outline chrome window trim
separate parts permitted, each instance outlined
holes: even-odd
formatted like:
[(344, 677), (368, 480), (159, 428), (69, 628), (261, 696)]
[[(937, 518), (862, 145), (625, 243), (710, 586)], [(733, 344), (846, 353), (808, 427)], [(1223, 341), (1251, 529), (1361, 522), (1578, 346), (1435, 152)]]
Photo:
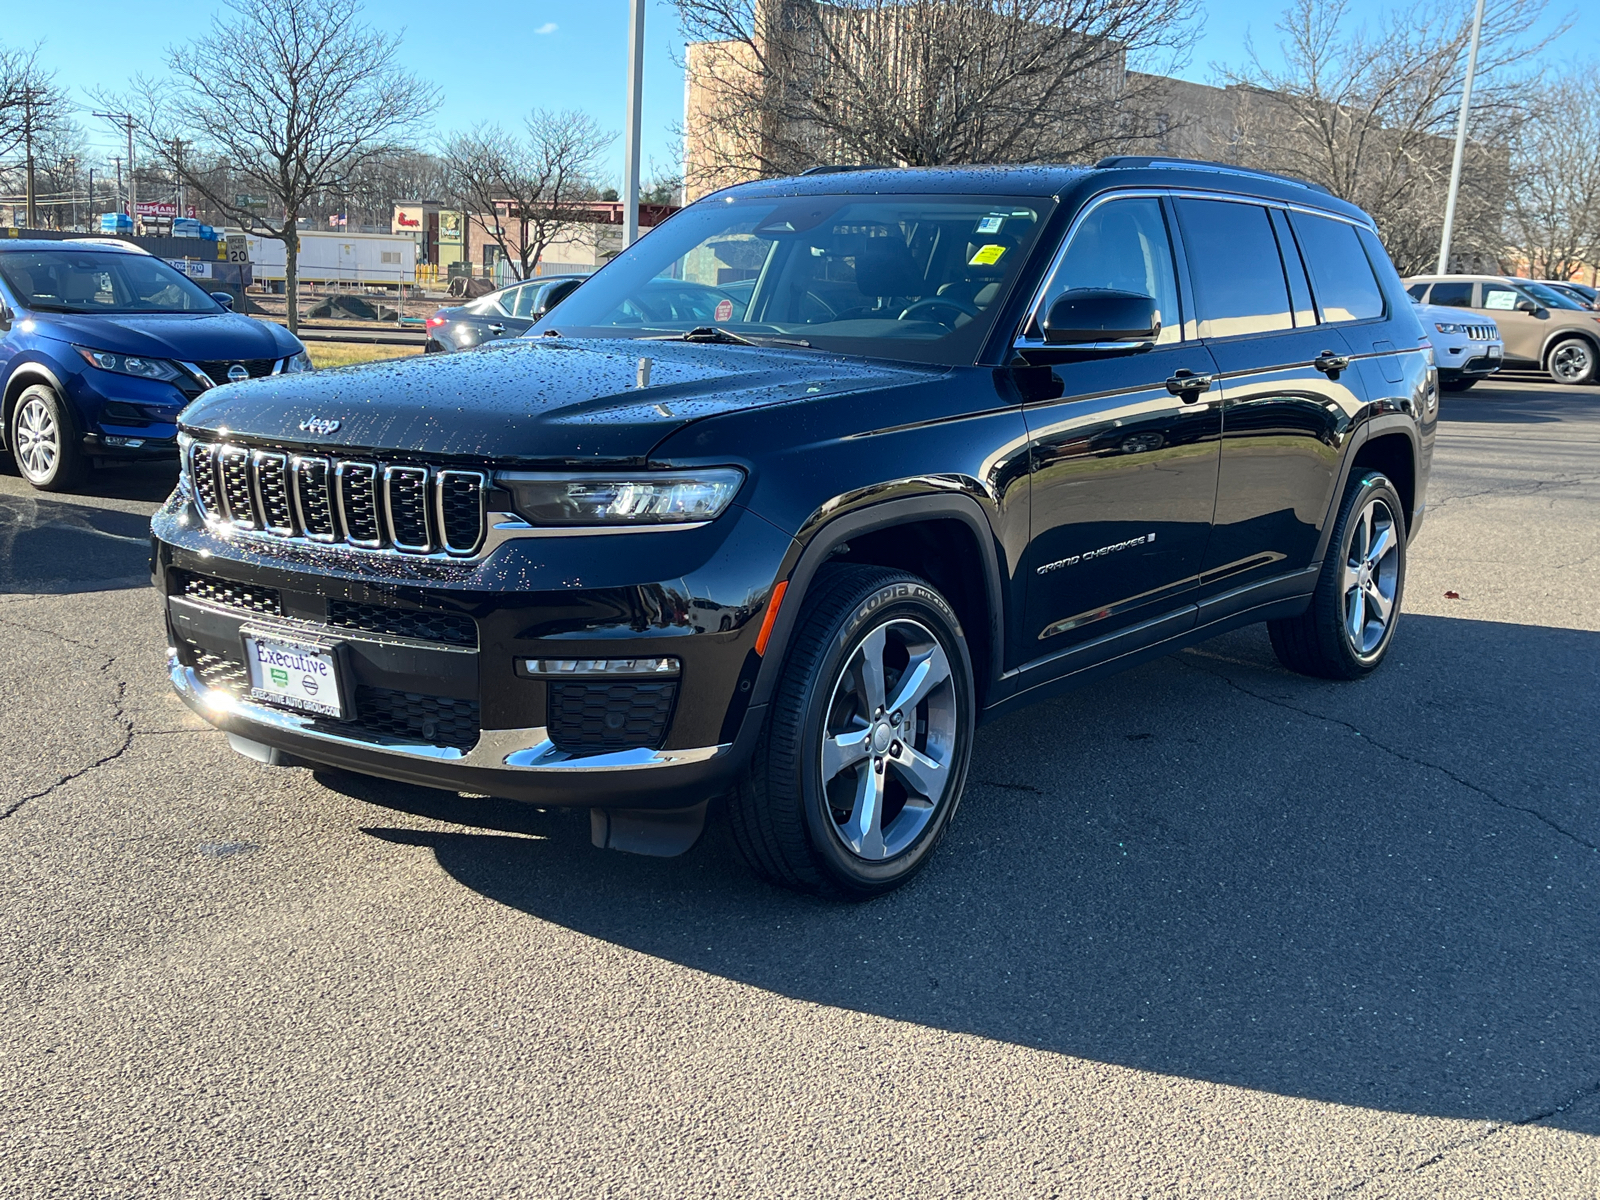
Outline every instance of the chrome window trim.
[[(382, 519), (387, 528), (391, 543), (395, 549), (415, 554), (426, 554), (432, 551), (432, 506), (429, 502), (430, 484), (430, 473), (429, 468), (409, 465), (386, 465), (383, 470)], [(422, 543), (408, 543), (400, 541), (395, 524), (393, 502), (393, 483), (397, 477), (419, 475), (421, 480), (423, 525), (428, 538)]]
[[(333, 469), (334, 486), (339, 523), (345, 534), (345, 544), (366, 549), (384, 549), (383, 528), (385, 515), (378, 489), (378, 474), (376, 463), (341, 459), (336, 462)], [(346, 508), (344, 479), (364, 473), (372, 488), (373, 508), (373, 520), (378, 526), (376, 539), (357, 539), (351, 535), (351, 528)]]
[[(1303, 203), (1230, 192), (1201, 190), (1192, 188), (1145, 187), (1110, 190), (1093, 197), (1080, 208), (1052, 256), (1051, 262), (1024, 314), (1013, 338), (1012, 349), (1075, 349), (1075, 347), (1048, 347), (1043, 339), (1025, 337), (1025, 331), (1033, 324), (1042, 322), (1044, 299), (1049, 293), (1073, 238), (1088, 215), (1101, 205), (1116, 200), (1134, 198), (1157, 198), (1207, 200), (1247, 204), (1298, 212), (1343, 222), (1354, 227), (1376, 232), (1370, 223)], [(1196, 332), (1192, 339), (1186, 330), (1191, 318), (1185, 313), (1183, 341), (1200, 341), (1198, 313), (1192, 318)], [(1180, 304), (1186, 298), (1193, 306), (1194, 299), (1185, 285), (1186, 281), (1180, 277)], [(1138, 349), (1138, 344), (1129, 342), (1125, 348), (1131, 351)], [(1102, 343), (1095, 346), (1110, 345), (1122, 347), (1123, 343)], [(1174, 254), (1174, 265), (1176, 270), (1178, 257)], [(1260, 336), (1255, 333), (1236, 336)]]
[[(471, 558), (485, 542), (486, 500), (488, 477), (486, 473), (477, 471), (447, 468), (434, 471), (434, 505), (439, 547), (449, 555), (458, 558)], [(479, 491), (479, 519), (473, 545), (465, 550), (450, 544), (444, 509), (445, 481), (454, 475), (476, 480)]]

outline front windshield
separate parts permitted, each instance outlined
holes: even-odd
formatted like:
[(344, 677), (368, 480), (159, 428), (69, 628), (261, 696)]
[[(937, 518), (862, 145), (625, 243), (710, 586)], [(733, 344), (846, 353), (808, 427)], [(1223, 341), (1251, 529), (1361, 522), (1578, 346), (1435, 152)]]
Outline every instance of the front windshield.
[(38, 311), (95, 314), (217, 312), (220, 306), (208, 294), (162, 260), (149, 255), (96, 249), (51, 250), (0, 252), (0, 274), (21, 307)]
[(951, 364), (973, 361), (1039, 231), (1049, 202), (988, 197), (930, 196), (819, 196), (741, 200), (736, 197), (707, 200), (677, 215), (565, 299), (530, 332), (599, 337), (665, 337), (707, 327), (761, 344), (795, 344), (848, 353)]
[(1523, 283), (1523, 289), (1547, 307), (1582, 311), (1583, 306), (1569, 295), (1540, 283)]

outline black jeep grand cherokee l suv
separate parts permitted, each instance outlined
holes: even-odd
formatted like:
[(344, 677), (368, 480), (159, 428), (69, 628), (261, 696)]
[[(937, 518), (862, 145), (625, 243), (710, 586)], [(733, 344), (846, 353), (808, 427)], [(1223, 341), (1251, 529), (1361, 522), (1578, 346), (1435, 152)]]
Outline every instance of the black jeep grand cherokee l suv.
[(1390, 646), (1402, 598), (1407, 543), (1420, 521), (1439, 398), (1429, 349), (1406, 295), (1364, 213), (1309, 185), (1205, 164), (1120, 157), (1089, 168), (828, 171), (735, 187), (691, 205), (609, 264), (518, 340), (469, 353), (241, 383), (210, 392), (185, 410), (183, 479), (154, 522), (154, 580), (167, 599), (170, 680), (190, 706), (263, 761), (306, 760), (414, 783), (592, 810), (596, 844), (660, 854), (682, 851), (701, 830), (708, 798), (723, 795), (736, 842), (757, 872), (789, 886), (863, 896), (896, 887), (926, 860), (958, 805), (977, 721), (1235, 626), (1266, 620), (1279, 658), (1296, 671), (1348, 680), (1374, 670)]

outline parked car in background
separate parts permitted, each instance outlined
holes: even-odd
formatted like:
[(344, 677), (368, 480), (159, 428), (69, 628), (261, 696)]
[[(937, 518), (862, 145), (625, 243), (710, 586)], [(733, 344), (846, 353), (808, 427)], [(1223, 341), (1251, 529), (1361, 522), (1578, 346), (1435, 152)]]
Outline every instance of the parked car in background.
[(169, 679), (185, 702), (259, 762), (306, 761), (434, 787), (591, 810), (591, 838), (602, 847), (672, 855), (691, 846), (718, 795), (740, 853), (768, 880), (806, 890), (865, 897), (898, 887), (929, 859), (960, 802), (977, 722), (1239, 626), (1264, 621), (1281, 662), (1312, 677), (1361, 679), (1385, 660), (1403, 604), (1407, 549), (1422, 520), (1439, 409), (1436, 373), (1419, 321), (1367, 215), (1318, 187), (1253, 171), (1120, 156), (1097, 166), (868, 170), (749, 182), (689, 206), (574, 292), (525, 336), (467, 354), (277, 382), (266, 394), (219, 393), (186, 411), (184, 476), (153, 522), (155, 578), (167, 608)]
[(581, 275), (543, 276), (511, 285), (462, 305), (442, 308), (427, 320), (428, 339), (423, 349), (426, 354), (466, 349), (521, 334), (588, 277)]
[(134, 246), (106, 238), (77, 241), (5, 241), (0, 246), (0, 433), (23, 478), (39, 490), (71, 490), (91, 464), (176, 457), (178, 412), (214, 385), (312, 369), (302, 343), (283, 327), (233, 313), (227, 293), (209, 294), (164, 261)]
[(1413, 302), (1420, 321), (1432, 344), (1442, 390), (1456, 392), (1465, 391), (1478, 381), (1499, 370), (1503, 366), (1504, 346), (1497, 324), (1488, 318), (1468, 314), (1456, 309)]
[(1539, 281), (1542, 285), (1579, 302), (1584, 308), (1597, 309), (1597, 298), (1600, 298), (1600, 292), (1591, 286), (1565, 281), (1544, 280)]
[(1505, 366), (1544, 370), (1557, 383), (1578, 385), (1594, 383), (1600, 370), (1600, 314), (1582, 307), (1578, 302), (1536, 281), (1505, 276), (1416, 276), (1405, 281), (1412, 299), (1437, 307), (1463, 310), (1495, 322), (1503, 338)]

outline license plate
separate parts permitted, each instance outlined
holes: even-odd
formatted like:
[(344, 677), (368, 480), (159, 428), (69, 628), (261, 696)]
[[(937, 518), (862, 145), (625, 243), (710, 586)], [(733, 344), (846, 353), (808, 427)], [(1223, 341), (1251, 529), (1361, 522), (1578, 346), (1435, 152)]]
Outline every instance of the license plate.
[(1487, 348), (1487, 357), (1492, 358), (1497, 358), (1501, 356), (1501, 347), (1492, 345)]
[(250, 693), (253, 699), (318, 715), (341, 718), (343, 713), (336, 657), (331, 647), (293, 642), (246, 632), (244, 639), (246, 661), (250, 675)]

